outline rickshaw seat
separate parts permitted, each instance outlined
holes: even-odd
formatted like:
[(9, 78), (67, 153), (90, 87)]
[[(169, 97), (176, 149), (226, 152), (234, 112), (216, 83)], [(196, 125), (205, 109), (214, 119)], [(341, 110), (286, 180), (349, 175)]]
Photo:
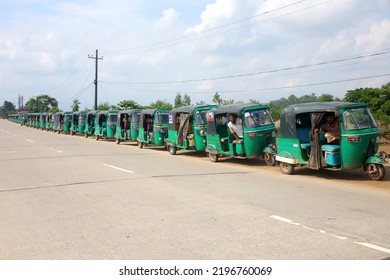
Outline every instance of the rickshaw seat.
[(311, 146), (311, 144), (309, 143), (301, 143), (300, 145), (302, 149), (309, 149)]
[(322, 151), (329, 152), (339, 152), (340, 150), (340, 145), (336, 145), (324, 144), (326, 145), (322, 145), (322, 148), (321, 146)]

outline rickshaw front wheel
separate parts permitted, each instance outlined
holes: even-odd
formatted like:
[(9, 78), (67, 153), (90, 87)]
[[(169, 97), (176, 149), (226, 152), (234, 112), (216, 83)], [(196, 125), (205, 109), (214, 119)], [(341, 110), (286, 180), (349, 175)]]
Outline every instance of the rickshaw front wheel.
[(139, 143), (137, 143), (139, 148), (142, 149), (144, 145), (144, 143), (140, 141), (137, 142)]
[(367, 173), (370, 179), (376, 181), (380, 181), (385, 177), (386, 171), (385, 167), (381, 164), (374, 164), (370, 163), (369, 165), (368, 163)]
[(118, 137), (116, 137), (116, 142), (115, 140), (116, 144), (120, 144), (120, 138)]
[(289, 175), (293, 173), (294, 169), (294, 165), (288, 163), (282, 162), (280, 162), (280, 168), (282, 173), (285, 174)]
[(168, 149), (171, 155), (176, 155), (177, 149), (175, 146), (168, 146)]
[(267, 165), (270, 166), (275, 166), (276, 161), (274, 156), (272, 154), (265, 152), (264, 155), (264, 159)]
[(208, 153), (209, 159), (213, 162), (217, 162), (219, 158), (218, 154), (210, 153)]

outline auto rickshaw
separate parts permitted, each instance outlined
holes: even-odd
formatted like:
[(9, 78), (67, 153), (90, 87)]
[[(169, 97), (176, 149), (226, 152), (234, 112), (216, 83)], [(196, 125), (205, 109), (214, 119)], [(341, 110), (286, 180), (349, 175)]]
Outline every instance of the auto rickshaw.
[(53, 113), (47, 113), (45, 117), (45, 125), (44, 129), (48, 130), (46, 131), (51, 131), (53, 128)]
[(64, 118), (62, 130), (65, 133), (70, 133), (71, 126), (72, 120), (72, 116), (73, 112), (64, 112)]
[[(361, 168), (363, 172), (367, 173), (370, 179), (375, 180), (382, 180), (385, 175), (385, 169), (383, 165), (387, 160), (387, 156), (385, 152), (378, 153), (380, 134), (377, 125), (366, 104), (360, 103), (338, 102), (325, 102), (321, 103), (311, 103), (291, 105), (282, 110), (276, 159), (280, 166), (281, 172), (285, 174), (289, 174), (293, 173), (296, 166), (304, 166), (312, 169), (347, 170)], [(326, 123), (329, 116), (334, 119), (335, 124), (339, 127), (339, 135), (334, 136), (324, 131), (317, 131)], [(327, 134), (333, 137), (327, 138)]]
[(169, 112), (168, 136), (165, 141), (167, 148), (172, 155), (176, 155), (177, 149), (181, 149), (197, 151), (204, 151), (206, 147), (206, 114), (208, 110), (217, 107), (216, 105), (204, 105), (200, 106), (184, 106), (173, 109)]
[[(207, 142), (206, 151), (209, 157), (212, 162), (217, 162), (220, 156), (227, 157), (244, 159), (258, 157), (264, 158), (268, 165), (275, 165), (275, 125), (267, 106), (256, 104), (234, 104), (230, 105), (222, 106), (207, 111), (207, 133), (206, 138)], [(242, 135), (237, 141), (236, 137), (228, 127), (228, 123), (231, 116), (236, 117), (236, 124), (242, 126)]]
[(79, 112), (73, 112), (72, 117), (71, 128), (70, 133), (71, 131), (71, 135), (73, 135), (77, 133), (84, 134), (86, 116), (86, 112), (85, 111), (81, 111)]
[(63, 112), (58, 112), (54, 114), (53, 127), (53, 132), (55, 132), (59, 133), (63, 130), (64, 114)]
[(95, 127), (95, 117), (98, 112), (96, 111), (90, 111), (86, 113), (85, 127), (84, 130), (85, 138), (88, 138), (89, 135), (94, 135)]
[(118, 111), (111, 110), (109, 111), (102, 111), (97, 113), (95, 117), (95, 140), (99, 140), (100, 137), (109, 138), (114, 138), (115, 134), (116, 127), (118, 114)]
[(137, 143), (139, 148), (143, 148), (145, 144), (148, 145), (163, 146), (165, 138), (167, 137), (168, 121), (169, 110), (163, 109), (145, 109), (140, 112), (139, 133), (137, 139)]
[(139, 128), (139, 121), (141, 109), (132, 109), (130, 110), (122, 110), (118, 112), (118, 121), (116, 127), (116, 131), (115, 135), (116, 143), (118, 144), (122, 141), (136, 141), (138, 136)]
[(39, 127), (42, 131), (43, 130), (46, 128), (46, 121), (47, 113), (41, 113), (39, 117)]

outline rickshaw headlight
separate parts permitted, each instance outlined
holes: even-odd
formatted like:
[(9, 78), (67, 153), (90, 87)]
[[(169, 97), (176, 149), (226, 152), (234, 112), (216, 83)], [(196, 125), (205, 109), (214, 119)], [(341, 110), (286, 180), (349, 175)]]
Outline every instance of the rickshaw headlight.
[(206, 136), (206, 131), (204, 130), (200, 130), (199, 133), (200, 136)]

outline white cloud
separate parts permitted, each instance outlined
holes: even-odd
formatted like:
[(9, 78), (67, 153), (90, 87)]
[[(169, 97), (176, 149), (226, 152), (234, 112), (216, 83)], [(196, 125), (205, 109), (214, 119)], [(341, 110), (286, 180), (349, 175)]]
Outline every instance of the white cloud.
[(157, 22), (157, 28), (164, 29), (168, 28), (175, 24), (178, 19), (180, 15), (180, 13), (176, 10), (172, 8), (170, 8), (163, 11), (163, 15), (161, 16)]

